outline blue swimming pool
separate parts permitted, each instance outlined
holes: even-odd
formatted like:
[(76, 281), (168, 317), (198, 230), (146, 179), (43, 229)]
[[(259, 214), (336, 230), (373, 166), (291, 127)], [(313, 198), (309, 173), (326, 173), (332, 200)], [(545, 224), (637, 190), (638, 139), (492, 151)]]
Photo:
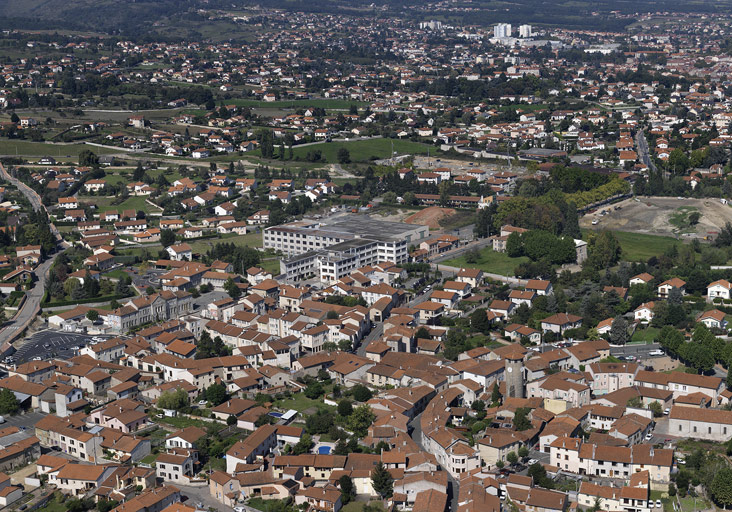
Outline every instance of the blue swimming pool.
[(269, 412), (268, 414), (273, 417), (277, 418), (281, 418), (283, 415), (283, 413), (277, 412)]
[(324, 455), (330, 454), (331, 450), (332, 449), (328, 446), (322, 446), (318, 448), (318, 454), (326, 454)]

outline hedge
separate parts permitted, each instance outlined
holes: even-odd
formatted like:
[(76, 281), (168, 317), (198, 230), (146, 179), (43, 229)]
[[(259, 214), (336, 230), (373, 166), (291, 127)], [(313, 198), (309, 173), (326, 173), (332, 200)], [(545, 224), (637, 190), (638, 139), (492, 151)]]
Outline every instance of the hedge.
[(58, 301), (42, 304), (42, 306), (47, 308), (64, 306), (73, 305), (77, 305), (90, 303), (105, 302), (110, 302), (113, 300), (118, 300), (128, 298), (134, 295), (111, 295), (101, 297), (85, 299), (74, 300)]

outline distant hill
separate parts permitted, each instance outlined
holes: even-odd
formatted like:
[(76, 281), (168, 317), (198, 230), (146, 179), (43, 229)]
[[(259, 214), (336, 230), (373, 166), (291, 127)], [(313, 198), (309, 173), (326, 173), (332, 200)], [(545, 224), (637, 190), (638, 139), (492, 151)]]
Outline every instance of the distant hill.
[(239, 7), (258, 6), (296, 11), (386, 17), (395, 16), (421, 20), (435, 18), (461, 25), (488, 25), (498, 22), (522, 23), (602, 30), (619, 30), (632, 21), (617, 19), (608, 13), (615, 10), (625, 13), (665, 11), (686, 12), (727, 12), (732, 5), (732, 0), (562, 0), (478, 0), (450, 3), (450, 7), (479, 8), (468, 12), (454, 12), (420, 9), (424, 0), (288, 0), (136, 0), (0, 0), (0, 27), (5, 28), (83, 29), (122, 35), (143, 35), (155, 31), (154, 26), (161, 24), (174, 27), (180, 23), (183, 28), (188, 20), (193, 25), (207, 22), (195, 13), (195, 9), (230, 9)]

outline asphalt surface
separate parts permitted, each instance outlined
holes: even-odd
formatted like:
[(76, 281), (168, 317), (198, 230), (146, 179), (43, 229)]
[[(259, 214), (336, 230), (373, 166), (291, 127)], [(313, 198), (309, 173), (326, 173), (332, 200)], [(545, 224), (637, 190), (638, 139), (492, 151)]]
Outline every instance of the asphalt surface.
[(193, 310), (194, 312), (207, 307), (211, 303), (229, 297), (228, 293), (223, 291), (212, 291), (207, 293), (202, 294), (197, 298), (193, 298)]
[(45, 360), (54, 357), (61, 359), (67, 359), (77, 355), (78, 351), (71, 348), (74, 347), (82, 347), (87, 345), (93, 338), (100, 339), (107, 339), (111, 336), (100, 336), (77, 333), (48, 330), (44, 330), (36, 333), (25, 339), (23, 344), (17, 348), (16, 352), (12, 356), (17, 364), (32, 360), (36, 357), (40, 357)]
[(41, 419), (47, 415), (45, 413), (37, 412), (27, 412), (27, 413), (10, 416), (5, 416), (5, 422), (0, 425), (0, 428), (4, 428), (10, 426), (14, 426), (23, 429), (31, 430), (32, 435), (33, 426)]
[(641, 161), (646, 165), (652, 170), (655, 171), (656, 167), (651, 158), (650, 158), (648, 145), (643, 130), (638, 130), (636, 137), (636, 144), (638, 151), (638, 155)]

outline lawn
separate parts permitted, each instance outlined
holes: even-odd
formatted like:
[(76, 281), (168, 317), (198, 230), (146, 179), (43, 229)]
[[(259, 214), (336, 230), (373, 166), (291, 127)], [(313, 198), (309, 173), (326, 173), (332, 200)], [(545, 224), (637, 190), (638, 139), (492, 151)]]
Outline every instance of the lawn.
[(159, 454), (152, 453), (140, 460), (141, 463), (146, 464), (152, 465), (155, 461), (158, 455)]
[(265, 270), (269, 272), (274, 276), (279, 275), (280, 271), (280, 260), (277, 258), (273, 258), (271, 259), (267, 259), (260, 262), (259, 266)]
[(644, 329), (636, 329), (631, 339), (631, 342), (645, 343), (649, 343), (654, 341), (658, 335), (660, 331), (657, 327), (649, 327)]
[(183, 416), (178, 416), (176, 417), (167, 417), (157, 418), (156, 421), (168, 424), (177, 428), (182, 429), (187, 427), (194, 426), (204, 429), (206, 429), (213, 423), (205, 421), (187, 417)]
[(275, 401), (274, 405), (279, 408), (284, 410), (293, 409), (299, 412), (302, 412), (313, 407), (320, 410), (328, 410), (333, 411), (335, 408), (324, 403), (322, 399), (312, 400), (308, 398), (302, 393), (296, 393), (290, 398)]
[[(374, 158), (380, 159), (389, 157), (391, 153), (392, 143), (394, 151), (399, 154), (427, 154), (429, 146), (424, 144), (407, 140), (377, 138), (368, 140), (350, 141), (337, 141), (300, 147), (293, 147), (294, 157), (306, 161), (306, 155), (310, 152), (320, 151), (323, 159), (329, 163), (338, 163), (338, 151), (342, 148), (349, 150), (351, 162), (366, 162)], [(247, 154), (260, 157), (259, 149)]]
[(44, 507), (37, 509), (37, 512), (66, 512), (66, 506), (60, 502), (55, 498), (50, 499)]
[(86, 150), (90, 150), (97, 154), (120, 153), (121, 151), (111, 148), (102, 148), (81, 144), (54, 144), (16, 140), (4, 139), (0, 141), (0, 154), (5, 155), (34, 156), (50, 156), (56, 158), (72, 158), (76, 159), (81, 151)]
[(620, 243), (622, 250), (621, 259), (628, 261), (645, 261), (654, 256), (661, 256), (669, 247), (682, 243), (674, 238), (670, 237), (618, 231), (612, 232)]
[(466, 254), (447, 260), (440, 262), (440, 264), (461, 268), (479, 268), (485, 272), (508, 276), (512, 276), (517, 265), (528, 262), (530, 258), (522, 257), (513, 258), (504, 253), (495, 252), (491, 249), (485, 248), (479, 252), (479, 257), (475, 263), (470, 263), (466, 261)]
[(247, 246), (257, 248), (262, 247), (263, 242), (261, 233), (248, 233), (245, 235), (222, 236), (221, 238), (211, 238), (190, 242), (188, 242), (194, 252), (200, 253), (204, 253), (217, 243), (232, 243), (237, 246)]
[(682, 512), (691, 512), (695, 511), (706, 510), (710, 508), (709, 502), (703, 498), (699, 497), (696, 498), (686, 497), (680, 499), (681, 504)]
[(131, 196), (120, 204), (114, 205), (112, 204), (116, 197), (91, 197), (86, 197), (81, 201), (95, 204), (102, 212), (110, 210), (115, 210), (121, 213), (122, 211), (132, 209), (136, 211), (142, 211), (146, 213), (157, 213), (161, 211), (161, 209), (157, 208), (146, 202), (146, 197), (142, 196)]

